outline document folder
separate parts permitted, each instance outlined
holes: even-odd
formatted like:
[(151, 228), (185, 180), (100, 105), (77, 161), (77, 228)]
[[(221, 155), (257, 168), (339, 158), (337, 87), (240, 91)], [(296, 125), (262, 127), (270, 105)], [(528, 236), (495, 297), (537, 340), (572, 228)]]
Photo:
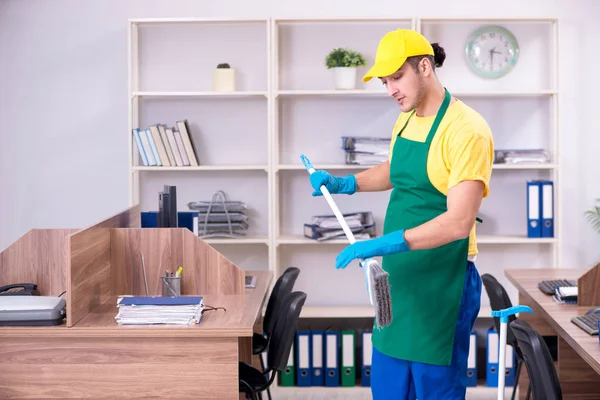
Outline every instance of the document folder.
[(541, 229), (541, 237), (554, 237), (554, 223), (553, 219), (554, 207), (554, 200), (553, 181), (540, 181), (541, 186), (542, 202)]
[(295, 384), (294, 378), (295, 378), (294, 350), (295, 346), (292, 342), (292, 345), (289, 356), (286, 366), (281, 373), (280, 386), (285, 387), (294, 386)]
[(498, 387), (499, 348), (499, 337), (498, 333), (495, 328), (491, 328), (487, 333), (486, 364), (486, 383), (488, 387)]
[(340, 373), (338, 352), (339, 344), (339, 333), (334, 331), (330, 332), (329, 331), (325, 333), (325, 358), (324, 362), (326, 371), (325, 382), (325, 386), (336, 387), (340, 385)]
[(355, 353), (355, 333), (351, 330), (342, 330), (342, 350), (341, 373), (341, 386), (355, 386), (356, 382)]
[(514, 386), (516, 370), (515, 365), (515, 359), (514, 350), (512, 346), (508, 345), (506, 346), (505, 361), (505, 386), (510, 387)]
[(467, 377), (466, 383), (468, 387), (473, 387), (477, 386), (477, 336), (476, 332), (471, 332), (470, 337), (470, 343), (468, 356)]
[(312, 353), (311, 368), (312, 375), (311, 376), (311, 386), (324, 386), (325, 382), (324, 371), (323, 354), (324, 350), (323, 345), (323, 331), (312, 331), (311, 334), (312, 338), (311, 349)]
[(527, 181), (527, 234), (529, 238), (540, 237), (542, 233), (541, 226), (541, 217), (540, 213), (542, 196), (541, 195), (541, 184), (537, 181)]
[(372, 355), (372, 331), (364, 331), (362, 334), (362, 355), (361, 378), (361, 385), (366, 387), (370, 386), (371, 365)]
[(298, 331), (296, 335), (296, 353), (297, 366), (296, 370), (297, 376), (297, 386), (311, 386), (311, 351), (310, 347), (311, 337), (310, 332), (306, 331)]

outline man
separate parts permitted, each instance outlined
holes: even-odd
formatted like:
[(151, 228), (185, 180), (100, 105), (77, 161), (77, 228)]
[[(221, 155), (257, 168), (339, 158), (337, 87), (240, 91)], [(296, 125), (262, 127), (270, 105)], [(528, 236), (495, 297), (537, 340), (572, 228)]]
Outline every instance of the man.
[(399, 29), (386, 34), (379, 43), (374, 64), (363, 78), (365, 82), (377, 76), (402, 111), (394, 126), (389, 161), (354, 175), (335, 177), (325, 171), (317, 171), (310, 176), (315, 195), (322, 195), (319, 189), (324, 183), (331, 193), (346, 194), (392, 189), (383, 227), (383, 236), (349, 245), (336, 257), (336, 268), (344, 268), (354, 259), (382, 256), (382, 267), (389, 273), (393, 316), (391, 326), (373, 329), (372, 392), (374, 399), (449, 400), (465, 398), (467, 361), (471, 331), (480, 308), (481, 280), (474, 263), (477, 250), (475, 231), (476, 217), (482, 201), (488, 195), (493, 159), (493, 140), (489, 126), (479, 114), (449, 93), (436, 77), (435, 68), (443, 66), (445, 51), (436, 44), (432, 45), (420, 34), (411, 30)]

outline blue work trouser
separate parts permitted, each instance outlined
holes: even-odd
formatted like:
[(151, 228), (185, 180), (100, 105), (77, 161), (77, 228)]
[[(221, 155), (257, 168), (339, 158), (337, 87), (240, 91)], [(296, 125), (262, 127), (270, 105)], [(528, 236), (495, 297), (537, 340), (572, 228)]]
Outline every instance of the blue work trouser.
[(466, 391), (467, 365), (471, 332), (479, 311), (482, 282), (474, 263), (468, 261), (461, 304), (457, 323), (451, 364), (447, 366), (440, 366), (407, 361), (390, 357), (381, 353), (373, 348), (371, 375), (371, 389), (374, 400), (465, 400)]

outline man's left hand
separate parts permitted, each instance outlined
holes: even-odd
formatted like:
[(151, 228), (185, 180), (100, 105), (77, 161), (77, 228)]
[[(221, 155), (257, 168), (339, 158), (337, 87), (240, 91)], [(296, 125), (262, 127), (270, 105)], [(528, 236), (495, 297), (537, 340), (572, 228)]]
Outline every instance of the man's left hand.
[(340, 268), (344, 268), (354, 259), (364, 259), (376, 256), (382, 256), (411, 250), (404, 239), (404, 230), (400, 230), (384, 235), (378, 238), (362, 241), (358, 241), (351, 245), (346, 247), (336, 258), (336, 269)]

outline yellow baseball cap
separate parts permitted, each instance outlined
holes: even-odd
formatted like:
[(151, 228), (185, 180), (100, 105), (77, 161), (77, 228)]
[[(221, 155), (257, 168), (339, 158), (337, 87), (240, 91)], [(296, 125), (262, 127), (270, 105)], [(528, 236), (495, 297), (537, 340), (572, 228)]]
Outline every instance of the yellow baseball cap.
[(414, 30), (402, 29), (389, 32), (380, 40), (376, 54), (375, 63), (366, 74), (362, 78), (363, 82), (367, 82), (374, 77), (381, 77), (390, 75), (396, 72), (404, 63), (408, 57), (423, 55), (435, 55), (431, 45), (424, 36)]

